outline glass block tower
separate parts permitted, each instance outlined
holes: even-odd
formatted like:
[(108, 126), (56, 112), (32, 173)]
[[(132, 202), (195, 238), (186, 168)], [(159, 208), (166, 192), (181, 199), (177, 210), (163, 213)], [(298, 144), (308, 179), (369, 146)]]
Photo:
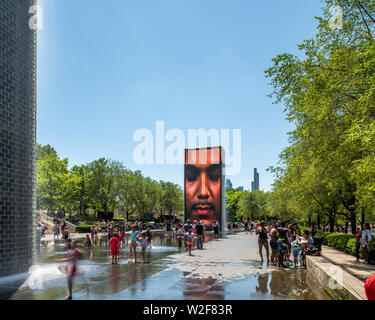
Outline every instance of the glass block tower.
[(35, 167), (36, 111), (36, 31), (31, 30), (29, 26), (30, 17), (29, 8), (36, 4), (36, 0), (0, 0), (0, 7), (0, 276), (8, 275), (27, 271), (32, 263), (33, 249), (35, 242)]

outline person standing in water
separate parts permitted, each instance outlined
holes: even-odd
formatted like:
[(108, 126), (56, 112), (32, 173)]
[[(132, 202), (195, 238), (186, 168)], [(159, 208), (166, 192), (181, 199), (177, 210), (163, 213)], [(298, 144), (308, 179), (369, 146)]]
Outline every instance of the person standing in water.
[(183, 242), (184, 236), (182, 230), (178, 230), (176, 234), (178, 243), (179, 252), (181, 252), (182, 244), (182, 240)]
[(120, 240), (117, 233), (116, 232), (110, 240), (110, 248), (112, 259), (112, 264), (119, 264), (119, 254), (120, 244)]
[[(129, 260), (127, 261), (132, 261), (135, 263), (136, 263), (137, 255), (136, 251), (138, 239), (138, 235), (136, 231), (136, 227), (137, 226), (133, 225), (131, 227), (131, 232), (128, 239), (129, 255)], [(132, 260), (132, 254), (134, 251), (134, 260)], [(129, 243), (129, 239), (130, 241), (130, 246)]]
[(72, 299), (72, 295), (73, 279), (78, 273), (78, 261), (81, 255), (81, 251), (80, 250), (76, 248), (76, 244), (69, 239), (67, 242), (67, 258), (59, 259), (54, 260), (58, 262), (63, 262), (67, 261), (68, 265), (64, 268), (60, 270), (67, 275), (67, 282), (69, 294), (65, 299), (67, 300), (71, 300)]
[(263, 262), (263, 256), (262, 249), (264, 245), (264, 247), (266, 251), (267, 259), (267, 263), (270, 263), (269, 254), (268, 237), (266, 225), (264, 221), (263, 220), (260, 224), (260, 225), (256, 230), (256, 234), (259, 235), (258, 242), (259, 249), (259, 253), (261, 258), (261, 262)]
[(146, 234), (146, 232), (142, 232), (140, 239), (139, 237), (140, 243), (140, 245), (142, 249), (142, 263), (144, 264), (146, 262), (145, 259), (146, 254), (146, 250), (148, 246), (148, 240)]
[(194, 234), (192, 233), (192, 229), (189, 229), (188, 233), (185, 236), (185, 241), (189, 255), (191, 256), (192, 255), (191, 252), (193, 245)]
[(152, 248), (152, 240), (151, 242), (152, 237), (150, 229), (150, 226), (147, 226), (146, 236), (149, 247)]

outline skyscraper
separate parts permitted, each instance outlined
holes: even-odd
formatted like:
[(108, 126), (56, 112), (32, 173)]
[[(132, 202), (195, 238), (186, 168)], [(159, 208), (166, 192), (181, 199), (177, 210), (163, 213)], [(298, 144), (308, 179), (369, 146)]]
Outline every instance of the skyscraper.
[(35, 220), (34, 216), (35, 206), (35, 153), (36, 125), (36, 31), (30, 30), (29, 23), (31, 16), (29, 12), (30, 7), (36, 4), (36, 0), (0, 0), (0, 7), (0, 160), (0, 276), (8, 275), (27, 271), (32, 263), (33, 246), (35, 242)]
[(259, 173), (257, 172), (257, 168), (254, 168), (254, 181), (251, 182), (251, 189), (252, 191), (257, 190), (259, 190)]
[(227, 187), (232, 188), (233, 186), (233, 185), (230, 179), (226, 179), (226, 188), (229, 188)]

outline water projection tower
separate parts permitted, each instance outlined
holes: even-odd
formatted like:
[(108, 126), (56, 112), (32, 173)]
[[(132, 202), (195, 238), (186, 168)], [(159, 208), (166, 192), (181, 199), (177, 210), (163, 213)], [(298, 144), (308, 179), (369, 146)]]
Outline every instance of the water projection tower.
[(224, 215), (225, 209), (225, 186), (224, 163), (224, 148), (220, 147), (189, 148), (185, 150), (184, 183), (184, 214), (185, 222), (188, 218), (192, 222), (199, 219), (206, 227), (206, 230), (212, 230), (212, 224), (217, 220), (222, 227), (226, 220)]
[(36, 0), (0, 0), (0, 276), (9, 275), (28, 271), (32, 262), (33, 246), (35, 242), (35, 220), (34, 216), (35, 206), (35, 155), (36, 119), (36, 32), (30, 28), (29, 21), (32, 16), (29, 12), (30, 7), (36, 4)]

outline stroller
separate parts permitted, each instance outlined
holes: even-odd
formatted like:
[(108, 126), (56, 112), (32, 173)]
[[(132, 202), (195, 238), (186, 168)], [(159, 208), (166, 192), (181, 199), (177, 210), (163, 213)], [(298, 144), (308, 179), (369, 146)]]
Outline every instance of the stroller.
[(313, 236), (314, 244), (306, 249), (306, 254), (309, 255), (316, 256), (320, 256), (321, 254), (321, 246), (323, 242), (323, 237), (317, 236)]

